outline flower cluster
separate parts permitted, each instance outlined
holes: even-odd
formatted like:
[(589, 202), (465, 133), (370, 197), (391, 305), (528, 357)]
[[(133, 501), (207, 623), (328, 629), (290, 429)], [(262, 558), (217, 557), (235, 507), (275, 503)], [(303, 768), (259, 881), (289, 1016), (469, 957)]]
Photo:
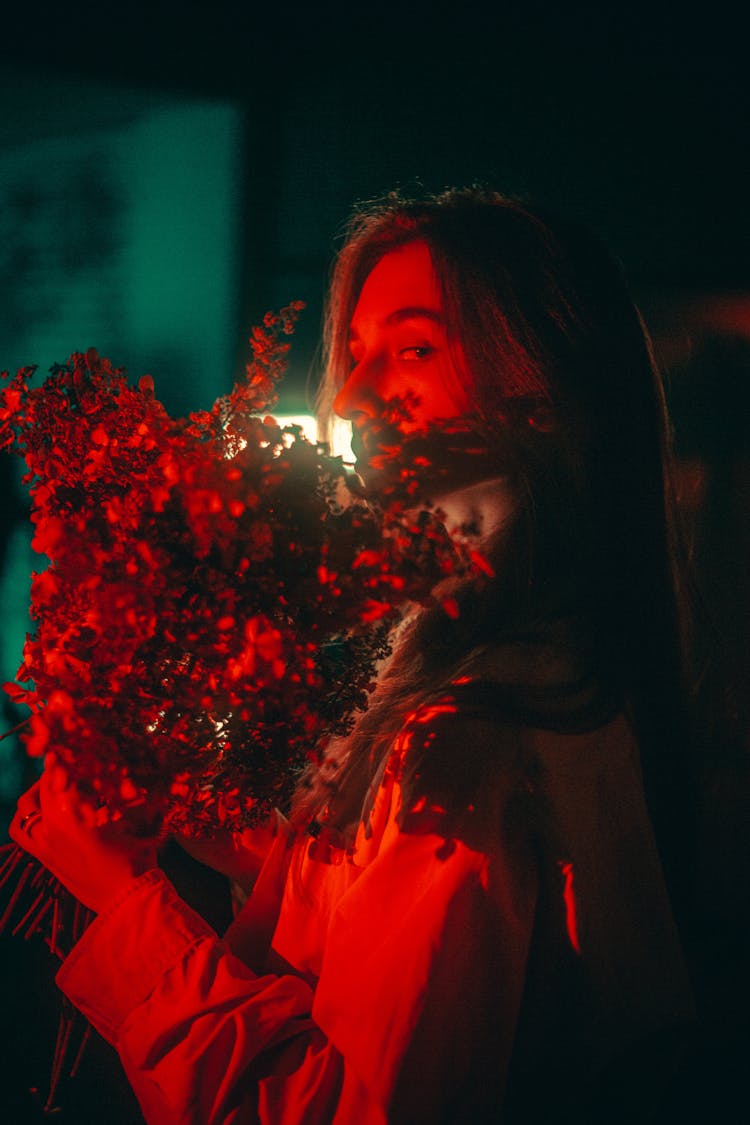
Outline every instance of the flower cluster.
[(108, 817), (132, 816), (139, 824), (192, 834), (251, 823), (273, 805), (284, 806), (305, 763), (316, 758), (328, 737), (346, 730), (365, 699), (378, 661), (387, 651), (387, 631), (407, 601), (428, 599), (439, 581), (474, 565), (421, 502), (417, 465), (403, 460), (377, 505), (351, 494), (342, 460), (261, 412), (273, 407), (299, 305), (293, 304), (254, 329), (246, 376), (209, 410), (173, 420), (156, 397), (148, 375), (135, 384), (94, 351), (74, 354), (37, 388), (29, 386), (34, 367), (4, 376), (0, 396), (0, 446), (24, 456), (33, 504), (34, 547), (50, 564), (32, 578), (31, 602), (37, 629), (27, 640), (16, 683), (4, 686), (13, 699), (31, 707), (26, 750), (36, 756), (52, 747), (82, 791)]

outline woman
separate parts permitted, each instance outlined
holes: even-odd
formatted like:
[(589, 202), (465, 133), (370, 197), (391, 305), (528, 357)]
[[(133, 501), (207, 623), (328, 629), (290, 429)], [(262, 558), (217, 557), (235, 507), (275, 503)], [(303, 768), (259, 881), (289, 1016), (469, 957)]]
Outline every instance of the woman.
[(181, 901), (157, 865), (153, 846), (97, 826), (52, 759), (38, 788), (21, 799), (11, 834), (99, 915), (60, 970), (59, 986), (117, 1048), (149, 1122), (451, 1122), (639, 1119), (669, 1073), (674, 1044), (692, 1017), (692, 1003), (672, 911), (686, 899), (678, 859), (688, 834), (683, 676), (661, 392), (642, 327), (615, 266), (590, 236), (554, 217), (489, 192), (470, 190), (414, 202), (392, 197), (356, 217), (332, 278), (323, 405), (352, 421), (358, 470), (372, 490), (380, 488), (394, 437), (425, 440), (434, 472), (433, 493), (446, 521), (478, 536), (492, 576), (456, 588), (457, 618), (437, 609), (415, 611), (401, 626), (365, 717), (300, 789), (290, 820), (215, 847), (204, 857), (243, 885), (248, 899), (223, 941)]

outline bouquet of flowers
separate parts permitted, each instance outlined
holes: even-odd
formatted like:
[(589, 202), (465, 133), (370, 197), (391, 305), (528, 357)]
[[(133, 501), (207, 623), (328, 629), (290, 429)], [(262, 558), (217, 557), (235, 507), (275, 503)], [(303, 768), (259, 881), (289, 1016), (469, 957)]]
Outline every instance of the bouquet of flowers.
[(419, 477), (426, 458), (392, 449), (393, 471), (375, 504), (352, 493), (343, 462), (293, 427), (282, 427), (263, 413), (274, 406), (299, 302), (266, 317), (250, 338), (253, 354), (243, 379), (208, 410), (173, 420), (156, 397), (150, 376), (131, 386), (123, 372), (93, 351), (74, 354), (37, 388), (29, 387), (34, 367), (4, 377), (0, 397), (0, 445), (24, 456), (33, 504), (34, 548), (49, 559), (47, 568), (33, 575), (31, 597), (36, 632), (27, 639), (17, 681), (4, 689), (32, 712), (25, 740), (29, 754), (55, 753), (82, 792), (101, 809), (102, 820), (131, 816), (140, 825), (192, 835), (250, 825), (273, 806), (284, 807), (306, 762), (316, 759), (329, 736), (346, 731), (366, 699), (377, 662), (386, 653), (388, 630), (407, 601), (428, 599), (439, 580), (476, 566), (424, 504)]

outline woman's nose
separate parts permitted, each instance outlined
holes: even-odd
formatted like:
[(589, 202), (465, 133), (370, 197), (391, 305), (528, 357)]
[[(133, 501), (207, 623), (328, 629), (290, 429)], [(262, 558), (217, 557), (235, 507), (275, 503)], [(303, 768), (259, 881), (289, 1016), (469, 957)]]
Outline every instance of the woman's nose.
[(376, 418), (380, 416), (383, 404), (380, 397), (374, 388), (372, 378), (365, 365), (357, 365), (338, 392), (333, 401), (333, 408), (336, 414), (343, 418), (356, 424), (369, 418)]

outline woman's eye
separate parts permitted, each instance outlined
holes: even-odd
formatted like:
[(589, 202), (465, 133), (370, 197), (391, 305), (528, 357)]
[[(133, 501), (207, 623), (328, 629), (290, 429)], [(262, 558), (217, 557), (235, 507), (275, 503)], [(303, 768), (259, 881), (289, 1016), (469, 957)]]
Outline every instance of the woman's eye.
[(427, 358), (433, 353), (434, 349), (429, 345), (421, 345), (417, 346), (410, 346), (399, 350), (399, 358), (408, 362), (423, 360)]

